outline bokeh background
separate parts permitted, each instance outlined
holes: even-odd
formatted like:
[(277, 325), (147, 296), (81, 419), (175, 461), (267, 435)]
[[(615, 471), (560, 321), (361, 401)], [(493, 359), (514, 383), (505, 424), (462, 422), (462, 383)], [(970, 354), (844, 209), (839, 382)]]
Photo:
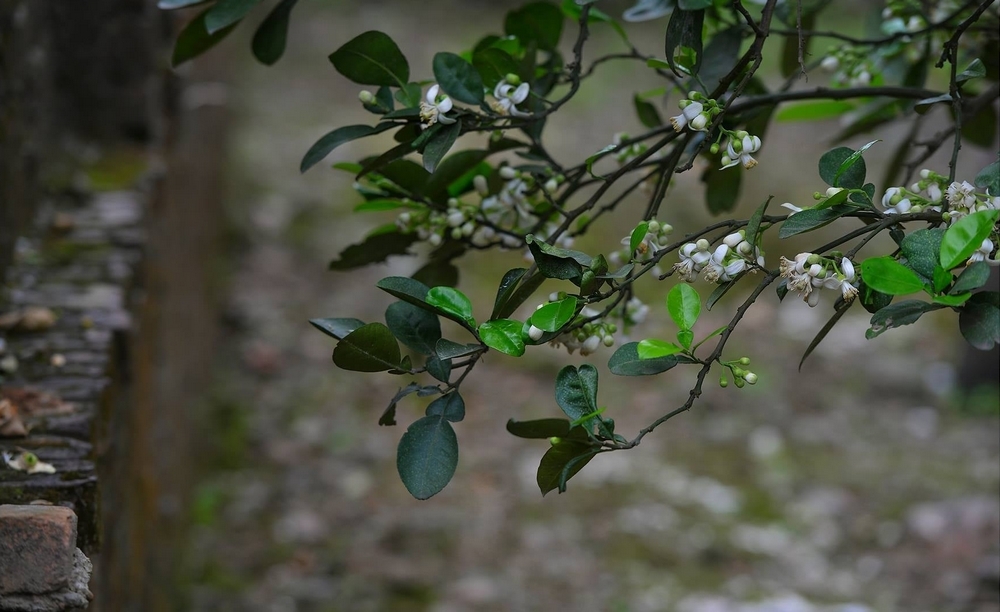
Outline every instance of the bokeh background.
[[(798, 372), (798, 359), (833, 310), (828, 301), (813, 310), (794, 298), (780, 305), (771, 290), (750, 310), (728, 347), (727, 356), (750, 356), (761, 382), (741, 390), (709, 384), (694, 409), (662, 426), (635, 450), (599, 456), (571, 482), (567, 494), (540, 496), (533, 473), (548, 444), (515, 439), (503, 430), (506, 420), (557, 416), (552, 384), (559, 367), (584, 360), (544, 346), (518, 360), (490, 353), (463, 389), (469, 416), (457, 426), (461, 462), (451, 485), (427, 502), (413, 501), (395, 475), (395, 447), (407, 424), (422, 413), (423, 403), (411, 397), (400, 405), (397, 427), (377, 427), (377, 418), (402, 381), (395, 376), (339, 372), (329, 360), (334, 342), (306, 324), (312, 317), (349, 316), (375, 321), (391, 300), (373, 286), (380, 277), (416, 271), (421, 258), (401, 258), (351, 273), (328, 272), (326, 263), (392, 214), (353, 215), (352, 176), (329, 169), (333, 161), (353, 161), (389, 147), (388, 135), (349, 143), (304, 176), (297, 171), (302, 154), (322, 134), (343, 125), (373, 121), (356, 100), (359, 88), (336, 73), (325, 56), (363, 30), (380, 29), (398, 41), (416, 79), (430, 78), (433, 53), (468, 49), (484, 34), (502, 32), (503, 14), (519, 3), (481, 0), (301, 2), (294, 12), (286, 56), (271, 69), (256, 63), (249, 52), (252, 22), (181, 72), (185, 105), (222, 104), (229, 116), (226, 161), (227, 254), (218, 277), (225, 292), (225, 339), (196, 425), (209, 442), (196, 459), (199, 475), (190, 510), (193, 524), (183, 557), (178, 609), (195, 611), (328, 612), (342, 611), (915, 612), (1000, 610), (1000, 448), (995, 353), (967, 354), (953, 316), (941, 311), (867, 342), (867, 314), (854, 308)], [(662, 84), (641, 62), (607, 63), (550, 123), (544, 140), (558, 160), (578, 161), (610, 143), (615, 132), (639, 132), (630, 96)], [(765, 197), (806, 204), (821, 187), (815, 164), (839, 126), (834, 121), (771, 124), (756, 168), (746, 173), (736, 215), (746, 218)], [(587, 360), (601, 368), (601, 400), (626, 436), (683, 402), (693, 376), (680, 368), (649, 379), (616, 379), (604, 366), (613, 349), (603, 349)], [(676, 179), (659, 214), (681, 235), (707, 222), (698, 167)], [(484, 309), (503, 270), (523, 264), (520, 253), (466, 256), (459, 287)], [(645, 204), (637, 197), (579, 244), (609, 253), (632, 227)], [(825, 11), (825, 28), (860, 34), (882, 5), (858, 0)], [(865, 155), (879, 190), (888, 158), (908, 125), (894, 126), (844, 142), (854, 148), (876, 137), (885, 140)], [(638, 286), (653, 312), (634, 339), (669, 333), (662, 300), (673, 281)], [(665, 19), (626, 26), (633, 41), (646, 53), (661, 54)], [(704, 334), (729, 320), (742, 291), (734, 290), (697, 324)], [(766, 247), (770, 262), (824, 242), (829, 232)], [(970, 178), (996, 154), (970, 145), (962, 151), (959, 178)], [(595, 25), (585, 57), (619, 50), (615, 33)], [(631, 3), (607, 0), (601, 10), (618, 16)], [(662, 117), (675, 114), (676, 97), (658, 102)], [(577, 27), (567, 22), (562, 46), (567, 54)], [(983, 387), (963, 375), (977, 369), (987, 372)], [(761, 73), (772, 84), (781, 80), (772, 64)], [(948, 159), (938, 154), (927, 166), (944, 170)], [(828, 76), (814, 72), (808, 85), (824, 85)], [(886, 243), (873, 242), (864, 252), (877, 255)], [(476, 146), (476, 137), (466, 137), (457, 146)]]

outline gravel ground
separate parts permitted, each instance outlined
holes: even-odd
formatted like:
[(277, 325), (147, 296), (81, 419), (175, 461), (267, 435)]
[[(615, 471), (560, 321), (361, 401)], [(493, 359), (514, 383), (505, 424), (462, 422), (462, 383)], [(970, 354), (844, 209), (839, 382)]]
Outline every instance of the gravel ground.
[[(444, 31), (460, 32), (450, 51), (475, 41), (459, 24), (484, 19), (478, 3), (429, 3), (417, 14), (385, 16), (384, 3), (359, 3), (349, 18), (333, 19), (332, 8), (302, 6), (288, 56), (272, 70), (252, 65), (240, 45), (228, 94), (234, 114), (230, 201), (235, 253), (229, 307), (230, 339), (205, 416), (216, 443), (204, 461), (188, 564), (190, 611), (430, 611), (917, 612), (1000, 611), (1000, 422), (995, 389), (959, 402), (954, 321), (944, 315), (865, 341), (866, 316), (846, 317), (800, 372), (795, 372), (801, 352), (832, 310), (791, 300), (779, 305), (770, 290), (747, 316), (732, 343), (731, 359), (750, 354), (761, 383), (742, 390), (709, 385), (694, 410), (667, 423), (631, 451), (600, 456), (573, 480), (566, 495), (539, 496), (533, 473), (547, 444), (516, 439), (502, 431), (507, 419), (557, 416), (552, 387), (554, 374), (565, 363), (583, 363), (554, 349), (538, 349), (521, 361), (490, 354), (463, 391), (470, 414), (456, 427), (462, 453), (458, 473), (444, 492), (424, 503), (411, 499), (395, 475), (395, 446), (406, 425), (423, 410), (415, 399), (401, 403), (398, 427), (380, 429), (375, 421), (401, 380), (387, 375), (345, 375), (329, 362), (334, 343), (305, 324), (313, 316), (350, 316), (375, 320), (390, 301), (372, 286), (383, 275), (410, 273), (419, 265), (407, 259), (346, 275), (325, 271), (326, 260), (384, 218), (351, 217), (350, 178), (319, 167), (300, 178), (296, 160), (317, 137), (336, 126), (372, 120), (356, 103), (357, 90), (334, 73), (324, 56), (355, 33), (378, 26), (398, 38), (413, 67), (426, 66)], [(648, 379), (617, 379), (604, 369), (610, 349), (590, 360), (601, 368), (601, 399), (626, 436), (684, 401), (691, 378), (676, 370)], [(552, 144), (558, 154), (598, 149), (617, 131), (638, 129), (630, 114), (606, 128), (599, 111), (630, 92), (592, 86), (583, 90), (576, 119), (601, 130), (573, 130)], [(778, 133), (768, 143), (740, 209), (747, 212), (768, 192), (782, 201), (813, 192), (815, 185), (783, 181), (778, 162), (783, 146), (799, 146), (800, 158), (816, 159), (823, 143), (799, 145)], [(701, 192), (695, 176), (679, 179), (663, 216), (684, 232), (698, 224)], [(497, 274), (520, 263), (518, 254), (474, 260), (460, 286), (478, 300), (490, 300)], [(660, 305), (667, 288), (652, 281), (639, 289), (655, 312), (640, 334), (652, 336), (668, 328)], [(698, 324), (705, 333), (724, 323), (736, 304), (724, 300)], [(348, 145), (336, 152), (338, 162), (375, 151), (374, 141)], [(623, 229), (612, 227), (593, 240), (613, 249)], [(628, 82), (628, 69), (612, 77)], [(658, 42), (653, 28), (640, 32)]]

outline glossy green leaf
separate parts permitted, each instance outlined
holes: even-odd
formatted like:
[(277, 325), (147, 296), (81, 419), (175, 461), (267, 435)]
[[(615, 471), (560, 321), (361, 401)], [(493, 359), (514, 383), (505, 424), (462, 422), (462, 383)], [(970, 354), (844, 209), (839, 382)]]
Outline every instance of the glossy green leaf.
[(665, 46), (665, 56), (670, 67), (676, 74), (688, 74), (687, 70), (677, 65), (676, 56), (679, 49), (688, 48), (694, 51), (695, 57), (690, 69), (690, 73), (697, 74), (701, 66), (703, 52), (702, 33), (705, 10), (674, 10), (671, 14), (666, 33)]
[(525, 268), (514, 268), (506, 272), (502, 279), (498, 288), (493, 311), (490, 318), (499, 318), (506, 315), (497, 316), (501, 309), (513, 293), (517, 287), (519, 282), (524, 276), (527, 271)]
[(209, 34), (213, 34), (227, 27), (235, 25), (245, 17), (253, 7), (259, 4), (260, 0), (218, 0), (206, 14), (205, 24), (206, 30)]
[(575, 421), (597, 412), (598, 372), (594, 367), (588, 364), (584, 364), (578, 368), (574, 366), (567, 366), (561, 369), (557, 376), (555, 392), (556, 402), (571, 421)]
[(217, 44), (235, 28), (235, 24), (221, 29), (212, 34), (207, 31), (205, 22), (207, 15), (211, 8), (202, 12), (182, 29), (175, 42), (172, 54), (171, 63), (174, 68), (202, 54)]
[(338, 72), (353, 82), (366, 85), (380, 85), (405, 87), (409, 79), (409, 66), (406, 59), (392, 38), (380, 31), (367, 31), (347, 42), (328, 57)]
[(942, 308), (943, 306), (917, 300), (905, 300), (884, 307), (875, 313), (870, 320), (871, 327), (865, 334), (867, 339), (872, 339), (883, 333), (889, 329), (911, 324), (917, 321), (924, 313)]
[(662, 358), (682, 352), (683, 348), (672, 343), (656, 339), (644, 339), (638, 343), (637, 350), (639, 358), (645, 360)]
[(318, 318), (308, 321), (318, 330), (336, 339), (341, 340), (353, 331), (364, 325), (363, 321), (353, 318)]
[(701, 312), (701, 299), (696, 290), (686, 283), (676, 284), (669, 292), (666, 301), (668, 313), (679, 329), (684, 330), (692, 329)]
[(658, 374), (666, 371), (681, 363), (692, 363), (690, 359), (680, 355), (669, 356), (656, 359), (641, 359), (638, 353), (638, 342), (630, 342), (619, 347), (609, 360), (608, 365), (609, 369), (613, 374), (621, 376), (645, 376)]
[(857, 172), (851, 174), (850, 183), (847, 182), (847, 174), (858, 164), (862, 162), (862, 154), (881, 140), (874, 140), (865, 144), (858, 150), (854, 152), (844, 160), (834, 174), (833, 186), (843, 186), (849, 188), (860, 188), (864, 183), (864, 175), (859, 176)]
[(827, 184), (834, 187), (855, 188), (862, 188), (867, 170), (863, 157), (857, 156), (845, 172), (840, 172), (841, 168), (856, 152), (848, 147), (837, 147), (825, 153), (819, 160), (819, 175)]
[(433, 173), (436, 169), (443, 158), (455, 143), (461, 131), (461, 122), (457, 120), (454, 124), (442, 125), (428, 140), (423, 152), (423, 166), (428, 172)]
[(487, 48), (473, 53), (472, 64), (480, 76), (484, 86), (492, 89), (509, 74), (518, 72), (518, 64), (510, 55), (501, 49), (493, 48)]
[(446, 52), (439, 52), (433, 57), (432, 68), (436, 81), (447, 94), (455, 100), (463, 103), (477, 105), (484, 101), (484, 84), (479, 74), (471, 64), (461, 57), (455, 54)]
[(543, 496), (552, 490), (558, 489), (560, 493), (566, 491), (566, 483), (588, 463), (599, 452), (587, 444), (578, 441), (564, 440), (550, 448), (543, 456), (536, 474), (536, 481)]
[(474, 168), (492, 152), (484, 150), (461, 150), (447, 157), (439, 164), (423, 189), (423, 193), (432, 200), (446, 200), (449, 195), (448, 190), (450, 185), (461, 178), (465, 173)]
[(940, 257), (941, 266), (946, 270), (950, 270), (964, 263), (981, 246), (983, 241), (988, 238), (1000, 216), (1000, 210), (985, 210), (967, 215), (953, 224), (946, 230), (941, 244)]
[(375, 126), (357, 125), (345, 126), (332, 131), (322, 137), (307, 151), (300, 164), (300, 172), (304, 172), (322, 160), (337, 147), (350, 141), (380, 133), (398, 126), (388, 123), (381, 123)]
[(751, 216), (746, 227), (745, 234), (745, 238), (751, 245), (755, 245), (759, 243), (758, 238), (760, 231), (760, 225), (772, 198), (770, 195), (755, 211)]
[(728, 282), (718, 285), (709, 296), (706, 300), (706, 310), (710, 311), (719, 300), (742, 278), (743, 274), (740, 275)]
[(411, 255), (409, 248), (417, 239), (416, 234), (406, 234), (395, 231), (390, 231), (369, 236), (361, 243), (350, 246), (340, 253), (339, 259), (332, 261), (329, 265), (329, 270), (342, 271), (384, 261), (391, 255)]
[(940, 265), (935, 265), (933, 272), (932, 283), (933, 293), (940, 293), (952, 283), (953, 277), (950, 272), (945, 271)]
[(570, 321), (573, 319), (577, 311), (578, 301), (576, 297), (570, 296), (561, 300), (543, 305), (531, 315), (529, 322), (536, 327), (546, 332), (554, 332), (558, 331)]
[(533, 236), (528, 234), (526, 241), (540, 272), (546, 277), (564, 280), (579, 281), (585, 268), (589, 268), (593, 259), (581, 252), (563, 249), (549, 245)]
[(990, 274), (990, 266), (983, 261), (978, 261), (968, 266), (958, 277), (950, 291), (953, 294), (959, 294), (977, 289), (982, 286), (989, 280)]
[(783, 222), (779, 231), (779, 238), (784, 239), (802, 233), (817, 229), (826, 225), (847, 213), (851, 212), (852, 208), (845, 206), (835, 206), (835, 207), (816, 210), (814, 209), (804, 210), (791, 216)]
[(376, 372), (394, 369), (400, 365), (401, 355), (399, 347), (395, 338), (389, 328), (380, 323), (369, 323), (358, 328), (347, 335), (337, 344), (333, 354), (333, 361), (339, 367), (346, 370), (365, 372)]
[(962, 335), (970, 345), (981, 350), (990, 350), (1000, 342), (1000, 293), (993, 291), (978, 293), (972, 296), (959, 312), (959, 327)]
[(559, 8), (546, 2), (534, 2), (511, 11), (506, 15), (504, 26), (505, 33), (516, 37), (524, 46), (534, 42), (539, 49), (550, 51), (556, 48), (560, 40), (563, 27), (563, 15)]
[(920, 229), (912, 232), (905, 237), (900, 245), (900, 249), (909, 266), (925, 278), (933, 280), (935, 268), (938, 267), (939, 254), (944, 234), (944, 229)]
[(984, 168), (978, 173), (974, 180), (976, 186), (987, 191), (990, 195), (995, 196), (1000, 195), (1000, 161), (995, 161)]
[(498, 319), (485, 322), (479, 326), (478, 332), (484, 344), (493, 349), (505, 354), (518, 357), (525, 353), (525, 345), (522, 335), (523, 323), (508, 319)]
[(417, 204), (409, 203), (396, 199), (377, 199), (360, 203), (354, 207), (353, 212), (382, 212), (394, 210), (401, 208), (415, 209), (420, 207)]
[(933, 303), (952, 307), (956, 307), (960, 306), (969, 300), (972, 295), (969, 291), (961, 294), (939, 295), (933, 296), (932, 299)]
[[(396, 90), (394, 97), (404, 108), (399, 110), (393, 117), (397, 117), (418, 116), (419, 110), (419, 105), (422, 100), (422, 86), (418, 83), (408, 83)], [(390, 118), (391, 113), (385, 117)]]
[(642, 221), (632, 230), (630, 237), (630, 255), (633, 255), (645, 237), (648, 231), (648, 221)]
[(858, 285), (859, 295), (859, 299), (862, 305), (868, 313), (874, 314), (891, 303), (893, 296), (879, 292), (866, 285), (862, 279)]
[(435, 354), (428, 358), (424, 367), (429, 374), (437, 380), (445, 383), (449, 382), (452, 369), (452, 363), (450, 359), (442, 359)]
[(567, 419), (555, 418), (548, 418), (528, 421), (517, 421), (513, 419), (509, 419), (506, 425), (507, 431), (513, 435), (521, 438), (532, 439), (547, 439), (553, 437), (565, 437), (569, 435), (570, 429), (570, 423)]
[(874, 258), (869, 258), (861, 263), (861, 274), (868, 286), (887, 295), (904, 295), (924, 290), (925, 285), (915, 272), (904, 266), (889, 256)]
[(439, 416), (451, 422), (459, 422), (463, 420), (466, 412), (465, 404), (464, 400), (458, 391), (453, 391), (436, 399), (427, 406), (425, 414), (429, 417)]
[[(522, 304), (533, 295), (546, 279), (544, 275), (540, 273), (537, 270), (530, 273), (526, 273), (514, 287), (508, 292), (506, 292), (502, 302), (498, 301), (492, 314), (490, 319), (504, 318), (509, 316)], [(498, 300), (502, 297), (498, 293)]]
[(434, 287), (429, 290), (426, 296), (425, 301), (430, 305), (444, 312), (469, 322), (473, 322), (472, 304), (468, 297), (460, 291), (451, 287)]
[(427, 499), (439, 492), (446, 486), (453, 476), (458, 462), (458, 447), (457, 438), (450, 423), (443, 416), (425, 416), (412, 424), (401, 438), (397, 451), (397, 469), (403, 484), (413, 497), (422, 500)]
[(479, 344), (461, 344), (442, 338), (436, 343), (435, 350), (437, 356), (441, 359), (452, 359), (469, 355), (483, 350)]
[(976, 58), (960, 73), (956, 75), (956, 82), (961, 83), (971, 79), (983, 77), (987, 74), (986, 69), (983, 63), (980, 59)]
[(453, 287), (457, 286), (459, 278), (459, 271), (457, 267), (447, 259), (433, 259), (412, 274), (411, 278), (419, 281), (429, 286), (446, 286)]
[(690, 349), (694, 338), (693, 330), (679, 330), (676, 337), (681, 346), (686, 349)]
[[(298, 0), (282, 0), (269, 14), (265, 20), (258, 28), (252, 40), (252, 51), (257, 60), (266, 65), (272, 65), (278, 61), (285, 51), (291, 12)], [(392, 110), (391, 106), (386, 110)], [(391, 93), (389, 99), (391, 103)]]
[(440, 321), (436, 315), (426, 310), (407, 302), (401, 301), (389, 305), (385, 314), (386, 324), (395, 337), (406, 346), (425, 355), (434, 355), (437, 340), (441, 338), (441, 332)]

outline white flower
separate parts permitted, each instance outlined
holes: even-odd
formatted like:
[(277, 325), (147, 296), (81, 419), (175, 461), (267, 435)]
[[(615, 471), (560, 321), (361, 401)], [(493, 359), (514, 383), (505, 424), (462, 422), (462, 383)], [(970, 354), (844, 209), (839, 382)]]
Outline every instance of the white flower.
[(681, 132), (688, 123), (692, 121), (702, 113), (703, 109), (703, 105), (698, 102), (691, 102), (683, 107), (681, 114), (670, 118), (670, 122), (673, 128), (677, 132)]
[(716, 248), (710, 259), (706, 264), (704, 269), (703, 276), (706, 281), (713, 283), (729, 279), (724, 278), (726, 274), (724, 260), (729, 253), (730, 249), (727, 245), (723, 244)]
[(529, 114), (516, 109), (516, 105), (525, 101), (530, 93), (530, 86), (526, 83), (522, 83), (516, 87), (505, 80), (501, 80), (495, 88), (493, 94), (496, 99), (491, 105), (491, 108), (500, 115), (510, 115), (518, 117), (524, 117), (529, 116)]
[[(967, 263), (969, 264), (980, 261), (987, 261), (988, 264), (992, 262), (988, 258), (991, 253), (992, 253), (994, 246), (993, 242), (989, 238), (985, 238), (980, 247), (971, 255)], [(991, 263), (994, 265), (999, 265), (996, 263)]]
[(947, 198), (949, 205), (953, 208), (957, 208), (972, 209), (976, 204), (975, 187), (966, 181), (961, 182), (963, 183), (954, 182), (947, 188)]
[(887, 209), (891, 207), (902, 198), (901, 192), (902, 188), (900, 187), (892, 187), (887, 189), (883, 195), (881, 201), (883, 207)]
[(933, 202), (937, 202), (941, 200), (943, 193), (940, 187), (937, 183), (930, 183), (927, 188), (929, 198), (928, 199)]
[(794, 215), (795, 213), (802, 212), (803, 208), (794, 205), (788, 202), (781, 204), (781, 208), (782, 207), (792, 211), (789, 216)]
[(759, 150), (762, 144), (759, 137), (747, 134), (740, 140), (735, 140), (731, 138), (727, 146), (727, 153), (723, 158), (723, 169), (734, 166), (738, 163), (741, 163), (745, 169), (750, 169), (756, 166), (758, 162), (750, 154)]
[(580, 347), (580, 355), (585, 356), (590, 355), (598, 349), (602, 345), (602, 341), (601, 337), (595, 335), (587, 338)]
[(839, 59), (835, 56), (827, 56), (821, 61), (820, 67), (824, 70), (828, 72), (832, 72), (836, 71), (839, 67), (840, 63)]
[(450, 97), (440, 92), (440, 86), (436, 84), (428, 89), (425, 100), (420, 103), (420, 116), (422, 123), (429, 127), (435, 123), (448, 124), (453, 124), (456, 120), (445, 115), (448, 112), (453, 108), (453, 103)]

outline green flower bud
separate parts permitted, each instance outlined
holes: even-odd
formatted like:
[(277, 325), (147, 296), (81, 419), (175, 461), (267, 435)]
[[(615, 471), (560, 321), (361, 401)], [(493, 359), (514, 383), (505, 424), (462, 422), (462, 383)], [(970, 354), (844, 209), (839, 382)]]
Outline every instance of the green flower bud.
[(756, 384), (758, 378), (756, 374), (752, 372), (747, 372), (744, 376), (744, 380), (748, 383), (752, 385)]
[(719, 143), (714, 143), (710, 146), (710, 150), (711, 154), (718, 154), (720, 148), (718, 144)]
[(739, 363), (742, 365), (749, 365), (751, 361), (749, 357), (743, 357), (739, 358)]
[(520, 85), (521, 81), (520, 77), (516, 74), (512, 73), (509, 73), (504, 76), (504, 80), (508, 83), (512, 85), (516, 86)]
[(720, 387), (725, 388), (728, 386), (728, 379), (724, 376), (720, 378), (719, 383)]
[(561, 443), (561, 438), (559, 437), (551, 437), (550, 436), (549, 441), (552, 446), (555, 446)]
[(742, 388), (745, 386), (745, 382), (743, 378), (734, 378), (734, 384), (735, 384), (737, 388)]
[(363, 104), (370, 105), (375, 104), (376, 100), (375, 96), (368, 90), (363, 90), (359, 92), (358, 97)]

